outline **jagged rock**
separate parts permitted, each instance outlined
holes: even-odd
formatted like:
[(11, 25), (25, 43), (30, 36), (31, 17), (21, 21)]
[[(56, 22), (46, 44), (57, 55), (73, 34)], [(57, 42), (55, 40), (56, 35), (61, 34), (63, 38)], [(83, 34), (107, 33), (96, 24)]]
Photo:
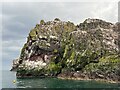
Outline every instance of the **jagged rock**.
[(13, 71), (17, 69), (19, 65), (19, 59), (15, 59), (14, 61), (13, 59), (13, 65), (11, 71)]
[(21, 51), (20, 58), (15, 61), (13, 61), (13, 65), (12, 70), (16, 70), (17, 71), (17, 75), (18, 77), (31, 76), (59, 76), (66, 77), (66, 76), (79, 78), (80, 77), (84, 78), (86, 77), (92, 79), (98, 78), (103, 79), (112, 77), (113, 73), (117, 78), (115, 78), (114, 77), (114, 81), (118, 80), (119, 76), (119, 74), (115, 72), (119, 72), (119, 64), (120, 59), (118, 55), (119, 53), (119, 32), (118, 27), (119, 23), (113, 24), (112, 23), (97, 19), (86, 19), (83, 23), (79, 23), (81, 24), (75, 26), (73, 22), (67, 21), (69, 22), (62, 21), (57, 18), (53, 20), (55, 21), (50, 21), (46, 22), (43, 20), (40, 21), (40, 24), (37, 24), (36, 27), (31, 30), (28, 37), (27, 36), (27, 41), (24, 45)]

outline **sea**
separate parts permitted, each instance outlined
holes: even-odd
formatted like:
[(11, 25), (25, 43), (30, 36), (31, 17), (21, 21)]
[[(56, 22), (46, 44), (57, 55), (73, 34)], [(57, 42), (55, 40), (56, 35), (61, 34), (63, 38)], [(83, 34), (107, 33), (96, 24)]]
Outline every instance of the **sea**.
[(109, 83), (97, 81), (92, 80), (94, 81), (77, 80), (64, 80), (56, 78), (24, 78), (20, 79), (16, 78), (16, 72), (7, 71), (6, 69), (6, 71), (2, 71), (2, 88), (110, 88), (108, 89), (113, 88), (115, 88), (114, 90), (116, 89), (119, 90), (120, 90), (120, 83)]

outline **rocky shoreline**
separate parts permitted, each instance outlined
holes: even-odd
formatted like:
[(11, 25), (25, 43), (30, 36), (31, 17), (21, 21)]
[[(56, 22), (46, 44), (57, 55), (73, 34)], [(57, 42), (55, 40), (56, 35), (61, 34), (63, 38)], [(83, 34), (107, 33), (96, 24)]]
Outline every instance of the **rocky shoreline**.
[(36, 77), (57, 77), (63, 79), (85, 80), (92, 80), (109, 82), (113, 83), (116, 82), (116, 83), (120, 82), (120, 65), (119, 36), (119, 23), (114, 24), (103, 20), (97, 19), (92, 19), (88, 18), (83, 22), (78, 25), (74, 25), (74, 23), (69, 21), (61, 21), (61, 20), (57, 18), (52, 21), (48, 21), (46, 22), (43, 20), (32, 29), (29, 34), (26, 42), (21, 50), (21, 53), (18, 59), (13, 60), (13, 65), (11, 71), (16, 71), (17, 73), (16, 74), (17, 78)]
[(93, 79), (85, 78), (81, 78), (69, 77), (57, 77), (57, 78), (65, 80), (76, 80), (89, 81), (95, 81), (108, 83), (120, 83), (119, 81), (108, 80), (104, 79)]
[(105, 79), (95, 78), (93, 79), (92, 77), (91, 79), (86, 76), (87, 77), (84, 77), (80, 76), (82, 77), (69, 76), (67, 75), (66, 77), (63, 73), (63, 75), (61, 74), (57, 76), (17, 76), (18, 80), (19, 79), (23, 78), (21, 79), (26, 78), (44, 78), (42, 79), (47, 78), (56, 78), (66, 80), (76, 80), (89, 81), (95, 81), (109, 83), (120, 83), (120, 81), (115, 81), (111, 79), (112, 80), (108, 79), (110, 80)]
[(21, 79), (26, 78), (44, 78), (42, 79), (47, 78), (56, 78), (66, 80), (76, 80), (89, 81), (95, 81), (109, 83), (120, 83), (119, 81), (115, 81), (111, 79), (112, 80), (108, 79), (109, 80), (106, 79), (94, 78), (95, 79), (91, 78), (91, 79), (86, 76), (87, 77), (81, 77), (83, 76), (79, 77), (71, 76), (66, 76), (61, 74), (57, 76), (18, 76), (16, 77), (20, 79), (23, 78)]

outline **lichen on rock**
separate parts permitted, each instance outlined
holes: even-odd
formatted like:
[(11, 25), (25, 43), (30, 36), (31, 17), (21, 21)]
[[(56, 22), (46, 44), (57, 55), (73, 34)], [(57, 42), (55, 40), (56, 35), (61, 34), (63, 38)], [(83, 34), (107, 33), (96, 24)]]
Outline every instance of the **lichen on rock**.
[[(48, 76), (52, 77), (55, 76), (64, 76), (75, 77), (79, 78), (82, 77), (86, 77), (90, 79), (104, 79), (116, 81), (120, 81), (120, 70), (119, 66), (120, 66), (119, 47), (118, 40), (119, 42), (118, 35), (118, 24), (114, 24), (98, 19), (86, 19), (84, 22), (77, 25), (69, 21), (68, 22), (62, 21), (58, 18), (57, 18), (52, 21), (45, 22), (44, 20), (40, 20), (40, 24), (37, 24), (30, 32), (27, 38), (27, 42), (26, 42), (21, 50), (21, 53), (19, 59), (13, 61), (13, 65), (12, 70), (16, 70), (17, 72), (17, 77), (40, 76), (39, 77), (43, 76), (47, 77)], [(115, 77), (112, 76), (114, 75)]]

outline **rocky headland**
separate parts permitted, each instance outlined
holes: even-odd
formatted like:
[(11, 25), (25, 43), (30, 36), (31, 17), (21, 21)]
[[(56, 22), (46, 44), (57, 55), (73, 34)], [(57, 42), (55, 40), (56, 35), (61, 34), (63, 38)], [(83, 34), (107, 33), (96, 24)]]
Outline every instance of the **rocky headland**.
[(61, 20), (57, 18), (52, 21), (45, 22), (44, 20), (41, 20), (40, 23), (35, 26), (30, 32), (27, 38), (27, 40), (22, 49), (21, 48), (21, 53), (18, 59), (13, 60), (13, 65), (11, 71), (17, 71), (16, 75), (18, 78), (23, 77), (57, 77), (67, 79), (89, 80), (100, 80), (107, 81), (120, 82), (120, 54), (119, 49), (120, 43), (119, 37), (120, 33), (119, 28), (120, 24), (118, 23), (115, 24), (98, 19), (93, 19), (87, 18), (84, 22), (77, 25), (69, 21), (61, 21)]

